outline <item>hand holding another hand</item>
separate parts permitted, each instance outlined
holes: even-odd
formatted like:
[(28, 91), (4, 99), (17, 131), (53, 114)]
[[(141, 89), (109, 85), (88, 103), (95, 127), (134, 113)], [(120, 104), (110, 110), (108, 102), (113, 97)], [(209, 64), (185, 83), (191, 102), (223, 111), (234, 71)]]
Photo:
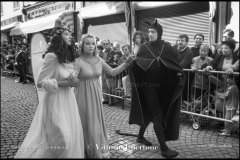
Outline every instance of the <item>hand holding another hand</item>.
[(72, 75), (69, 75), (68, 79), (67, 77), (68, 82), (68, 86), (73, 87), (77, 87), (79, 84), (79, 80), (75, 75), (71, 74)]
[(136, 59), (136, 56), (134, 55), (130, 55), (126, 60), (126, 64), (129, 65)]
[(71, 82), (68, 82), (68, 85), (71, 87), (77, 87), (79, 84), (79, 80)]

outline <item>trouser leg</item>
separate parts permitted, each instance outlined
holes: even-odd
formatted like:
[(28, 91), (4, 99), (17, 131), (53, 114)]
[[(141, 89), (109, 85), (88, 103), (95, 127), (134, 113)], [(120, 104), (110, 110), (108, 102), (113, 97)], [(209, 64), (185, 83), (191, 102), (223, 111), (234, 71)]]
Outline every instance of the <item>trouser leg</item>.
[(23, 68), (22, 65), (18, 65), (19, 77), (20, 77), (19, 82), (23, 82), (24, 78), (23, 72)]
[(139, 131), (138, 138), (143, 138), (144, 137), (145, 129), (146, 131), (148, 124), (149, 126), (149, 123), (145, 126), (141, 126)]
[(26, 82), (27, 80), (27, 65), (25, 64), (22, 65), (23, 71), (23, 81)]
[(160, 104), (159, 96), (157, 91), (158, 90), (154, 88), (149, 86), (148, 88), (148, 86), (144, 88), (144, 94), (147, 105), (149, 109), (150, 109), (153, 116), (153, 127), (156, 135), (161, 147), (161, 150), (167, 150), (168, 148), (165, 140), (163, 128), (163, 119), (162, 110)]

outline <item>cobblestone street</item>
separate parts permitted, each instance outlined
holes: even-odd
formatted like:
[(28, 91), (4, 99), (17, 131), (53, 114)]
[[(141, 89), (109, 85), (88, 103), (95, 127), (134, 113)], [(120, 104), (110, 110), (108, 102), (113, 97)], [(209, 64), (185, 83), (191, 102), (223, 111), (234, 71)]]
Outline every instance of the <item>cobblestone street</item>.
[[(6, 77), (1, 77), (1, 158), (13, 158), (25, 137), (34, 115), (38, 102), (35, 88), (33, 83), (24, 84), (20, 83), (15, 83), (13, 79)], [(215, 127), (196, 130), (192, 129), (192, 122), (181, 122), (179, 139), (176, 141), (167, 142), (170, 148), (178, 151), (179, 153), (178, 158), (220, 158), (239, 158), (239, 136), (234, 133), (231, 137), (219, 136), (218, 133), (220, 129)], [(139, 127), (136, 125), (128, 125), (129, 108), (127, 107), (123, 110), (120, 105), (118, 106), (112, 106), (104, 105), (104, 108), (107, 131), (109, 138), (109, 147), (112, 154), (111, 158), (162, 158), (152, 124), (150, 124), (144, 136), (154, 145), (150, 147), (145, 147), (136, 142), (136, 137), (119, 135), (115, 133), (115, 129), (119, 129), (123, 132), (125, 132), (137, 134)]]

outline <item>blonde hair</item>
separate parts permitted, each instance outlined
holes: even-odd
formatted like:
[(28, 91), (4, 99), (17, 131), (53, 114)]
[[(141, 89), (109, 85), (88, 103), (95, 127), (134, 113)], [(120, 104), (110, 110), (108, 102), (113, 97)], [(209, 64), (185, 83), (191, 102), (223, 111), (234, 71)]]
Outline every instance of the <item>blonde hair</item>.
[(207, 49), (209, 51), (210, 48), (208, 44), (203, 44), (201, 45), (199, 50), (201, 51), (205, 49)]
[(86, 34), (82, 35), (82, 36), (81, 40), (79, 44), (81, 44), (79, 46), (81, 50), (81, 54), (83, 55), (84, 54), (84, 50), (83, 50), (85, 42), (86, 39), (89, 38), (93, 38), (95, 42), (95, 46), (93, 54), (93, 56), (96, 56), (97, 55), (96, 48), (97, 47), (96, 40), (95, 36), (94, 36), (91, 34)]

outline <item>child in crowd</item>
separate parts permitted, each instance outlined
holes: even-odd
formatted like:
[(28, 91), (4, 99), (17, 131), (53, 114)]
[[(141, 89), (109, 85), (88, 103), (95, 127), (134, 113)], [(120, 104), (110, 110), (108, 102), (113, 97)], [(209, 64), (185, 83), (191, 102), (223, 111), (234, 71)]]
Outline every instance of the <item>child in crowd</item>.
[[(213, 59), (210, 57), (208, 57), (209, 47), (207, 44), (202, 44), (200, 47), (199, 52), (199, 56), (193, 58), (191, 68), (194, 71), (201, 70), (210, 64)], [(204, 92), (208, 90), (209, 84), (208, 79), (205, 73), (201, 72), (199, 72), (195, 74), (195, 80), (193, 81), (193, 85), (194, 91), (192, 92), (193, 94), (194, 99), (195, 99), (201, 96)]]
[[(226, 91), (223, 93), (216, 92), (216, 96), (217, 96), (222, 99), (223, 104), (224, 108), (223, 107), (225, 114), (225, 119), (230, 120), (231, 120), (236, 113), (237, 107), (238, 109), (239, 101), (239, 90), (236, 84), (235, 85), (235, 80), (233, 75), (231, 74), (232, 75), (228, 75), (226, 79), (227, 84), (226, 88), (227, 87)], [(225, 122), (225, 129), (221, 130), (222, 132), (218, 134), (224, 136), (230, 136), (231, 132), (233, 128), (232, 126), (233, 126), (231, 122)]]

